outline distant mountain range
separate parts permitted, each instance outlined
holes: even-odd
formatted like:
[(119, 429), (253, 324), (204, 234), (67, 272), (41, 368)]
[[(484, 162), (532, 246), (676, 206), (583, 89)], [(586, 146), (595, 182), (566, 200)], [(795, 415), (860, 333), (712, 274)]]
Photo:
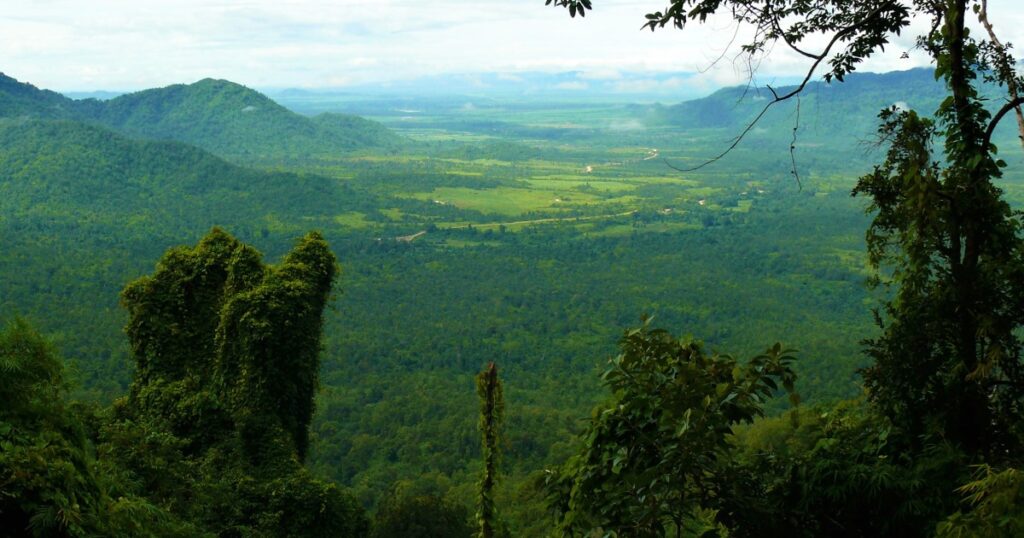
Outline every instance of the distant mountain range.
[(91, 99), (75, 100), (51, 91), (43, 90), (0, 74), (0, 117), (72, 120), (97, 124), (129, 136), (157, 140), (174, 140), (192, 144), (232, 160), (245, 160), (274, 157), (331, 155), (372, 148), (396, 148), (405, 143), (404, 139), (380, 124), (354, 116), (338, 114), (325, 114), (309, 117), (294, 113), (256, 91), (228, 81), (207, 79), (188, 85), (176, 85), (123, 95), (107, 100)]
[[(799, 140), (819, 142), (833, 140), (844, 140), (844, 146), (850, 147), (851, 138), (864, 141), (873, 140), (878, 130), (880, 111), (890, 107), (915, 111), (924, 116), (933, 116), (947, 93), (943, 81), (936, 81), (934, 69), (923, 68), (889, 73), (854, 73), (841, 82), (826, 83), (822, 81), (810, 82), (800, 95), (774, 105), (751, 133), (751, 138), (788, 138), (796, 126)], [(752, 122), (773, 97), (769, 88), (736, 86), (719, 90), (706, 97), (685, 101), (671, 107), (644, 107), (641, 112), (649, 123), (685, 128), (716, 128), (738, 133)], [(980, 91), (988, 100), (990, 109), (998, 108), (1006, 99), (1006, 90), (991, 84), (982, 84)], [(1015, 122), (1005, 121), (1000, 124), (995, 137), (997, 144), (1016, 143), (1017, 134)], [(773, 89), (781, 96), (797, 86), (781, 86)]]
[[(935, 80), (932, 69), (923, 68), (882, 74), (870, 73), (853, 73), (842, 82), (826, 83), (822, 81), (810, 82), (799, 97), (774, 105), (759, 126), (769, 129), (782, 123), (788, 131), (796, 124), (796, 111), (799, 103), (801, 124), (807, 129), (831, 132), (873, 131), (877, 123), (874, 119), (882, 108), (896, 106), (931, 114), (945, 96), (943, 84)], [(738, 86), (722, 89), (706, 97), (688, 101), (664, 108), (660, 114), (662, 120), (675, 126), (694, 128), (732, 128), (743, 127), (755, 117), (773, 97), (770, 90), (765, 87), (750, 87)], [(788, 93), (796, 86), (781, 86), (773, 89), (780, 95)]]
[(510, 73), (492, 72), (453, 74), (441, 74), (379, 83), (320, 89), (266, 88), (267, 95), (282, 101), (300, 101), (318, 96), (336, 94), (377, 96), (462, 97), (511, 99), (532, 98), (564, 100), (593, 99), (607, 102), (654, 101), (668, 102), (699, 96), (708, 90), (699, 73), (689, 72), (637, 72), (609, 70), (605, 71), (575, 71), (553, 72), (531, 71)]

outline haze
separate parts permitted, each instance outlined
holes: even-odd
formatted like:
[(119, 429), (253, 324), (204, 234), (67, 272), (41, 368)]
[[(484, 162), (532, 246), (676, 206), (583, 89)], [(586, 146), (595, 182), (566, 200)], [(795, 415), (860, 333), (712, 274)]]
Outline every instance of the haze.
[[(28, 3), (11, 1), (0, 6), (0, 58), (4, 59), (1, 70), (16, 78), (61, 91), (132, 90), (215, 77), (263, 88), (340, 88), (380, 84), (433, 75), (495, 73), (514, 77), (517, 73), (578, 71), (579, 81), (561, 84), (564, 90), (588, 90), (588, 80), (622, 80), (621, 84), (601, 85), (610, 91), (659, 90), (671, 92), (682, 87), (701, 92), (742, 81), (746, 75), (742, 62), (723, 61), (701, 74), (728, 45), (736, 27), (721, 19), (682, 31), (642, 32), (643, 14), (664, 7), (660, 2), (595, 1), (595, 10), (584, 19), (571, 20), (565, 10), (545, 7), (543, 1), (485, 2), (466, 0), (344, 0), (333, 2), (262, 0), (220, 2), (163, 0), (142, 2), (52, 0)], [(894, 43), (887, 53), (863, 67), (867, 71), (887, 71), (927, 65), (926, 58), (907, 41)], [(759, 74), (763, 82), (794, 76), (807, 64), (786, 51), (776, 50)], [(1017, 13), (998, 20), (999, 30), (1013, 43), (1024, 37), (1024, 17)], [(992, 11), (1010, 14), (1013, 0), (992, 0)], [(645, 78), (651, 73), (695, 73), (691, 78)]]

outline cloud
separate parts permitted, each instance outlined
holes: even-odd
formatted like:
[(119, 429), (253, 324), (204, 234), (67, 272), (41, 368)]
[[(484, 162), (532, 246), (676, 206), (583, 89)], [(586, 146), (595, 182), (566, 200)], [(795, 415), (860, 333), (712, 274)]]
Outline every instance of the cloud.
[(621, 93), (663, 93), (677, 91), (689, 86), (689, 77), (686, 78), (677, 76), (662, 80), (650, 78), (642, 78), (617, 81), (613, 86), (614, 91)]
[(563, 90), (580, 91), (585, 90), (589, 88), (589, 84), (585, 82), (579, 81), (568, 81), (559, 83), (554, 86), (557, 89)]
[[(58, 90), (128, 90), (196, 80), (208, 76), (230, 79), (253, 87), (326, 87), (343, 80), (348, 84), (379, 83), (438, 74), (499, 72), (512, 77), (521, 71), (577, 72), (580, 82), (629, 80), (623, 73), (651, 73), (642, 84), (665, 86), (655, 74), (705, 71), (685, 82), (708, 91), (747, 80), (745, 61), (736, 58), (736, 47), (751, 35), (742, 27), (730, 52), (729, 47), (736, 28), (728, 18), (713, 17), (705, 24), (690, 24), (683, 30), (639, 31), (646, 8), (633, 2), (601, 1), (585, 19), (571, 19), (563, 9), (545, 8), (542, 2), (480, 2), (476, 0), (251, 0), (230, 2), (203, 0), (148, 0), (142, 3), (119, 0), (49, 0), (45, 2), (0, 1), (0, 69), (17, 78)], [(887, 46), (886, 52), (865, 63), (862, 69), (881, 71), (928, 65), (927, 55), (913, 49), (913, 37), (926, 29), (918, 22)], [(807, 58), (778, 46), (757, 71), (758, 81), (789, 80), (807, 70)], [(1004, 42), (1024, 42), (1024, 12), (1016, 8), (1018, 0), (990, 0), (990, 12)], [(806, 47), (816, 50), (824, 44), (813, 40)]]
[(524, 82), (524, 79), (520, 76), (509, 73), (497, 73), (497, 79), (503, 81), (518, 83)]
[(585, 80), (620, 80), (623, 76), (621, 72), (617, 69), (611, 68), (599, 68), (589, 69), (577, 74), (578, 78)]

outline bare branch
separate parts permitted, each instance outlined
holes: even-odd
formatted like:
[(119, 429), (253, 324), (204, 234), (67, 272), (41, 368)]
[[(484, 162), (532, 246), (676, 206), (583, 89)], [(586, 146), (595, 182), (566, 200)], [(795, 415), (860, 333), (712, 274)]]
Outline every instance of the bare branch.
[(983, 148), (987, 148), (991, 142), (992, 137), (996, 128), (1005, 115), (1015, 109), (1020, 115), (1020, 109), (1021, 105), (1024, 105), (1024, 97), (1017, 97), (1007, 103), (994, 115), (987, 128), (983, 142)]
[[(996, 46), (997, 50), (1002, 51), (1000, 60), (1004, 63), (1008, 63), (1006, 56), (1005, 48), (996, 35), (993, 27), (988, 18), (987, 9), (987, 0), (982, 0), (978, 14), (978, 19), (985, 28), (993, 44)], [(1016, 116), (1020, 141), (1024, 148), (1024, 113), (1019, 102), (1014, 108)], [(1006, 82), (1011, 102), (1018, 101), (1020, 97), (1017, 81), (1013, 76), (1008, 76)], [(991, 137), (991, 132), (1000, 118), (993, 120), (985, 139), (986, 147)]]
[(801, 103), (800, 96), (797, 95), (796, 117), (794, 126), (792, 130), (792, 137), (790, 147), (791, 164), (792, 168), (791, 171), (798, 185), (798, 190), (802, 191), (802, 184), (796, 162), (795, 153), (798, 131), (800, 123), (800, 111)]
[(729, 42), (718, 57), (713, 60), (706, 68), (698, 69), (698, 73), (703, 74), (715, 67), (726, 55), (732, 47), (735, 41), (738, 36), (741, 25), (737, 21), (735, 31)]
[(780, 19), (773, 14), (771, 17), (771, 22), (777, 32), (785, 43), (794, 51), (804, 56), (815, 60), (820, 59), (820, 56), (805, 51), (800, 48), (793, 42), (790, 39), (786, 32), (782, 29)]
[(801, 93), (810, 81), (822, 61), (828, 56), (835, 45), (846, 36), (880, 14), (887, 5), (883, 4), (868, 14), (861, 20), (835, 33), (823, 51), (812, 64), (799, 85), (789, 92), (780, 96), (773, 90), (774, 99), (766, 104), (760, 112), (741, 132), (724, 151), (694, 167), (686, 168), (675, 166), (667, 158), (663, 160), (669, 168), (681, 172), (693, 172), (701, 169), (720, 160), (733, 151), (746, 136), (766, 114), (774, 104), (788, 100)]

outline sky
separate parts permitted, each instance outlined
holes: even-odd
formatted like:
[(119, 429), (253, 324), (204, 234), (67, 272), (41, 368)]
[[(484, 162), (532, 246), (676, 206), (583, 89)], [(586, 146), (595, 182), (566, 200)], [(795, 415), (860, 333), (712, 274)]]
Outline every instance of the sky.
[[(593, 0), (595, 9), (584, 18), (571, 19), (565, 9), (549, 7), (539, 0), (0, 0), (0, 72), (40, 87), (62, 91), (127, 91), (194, 81), (208, 77), (227, 79), (257, 88), (321, 88), (370, 87), (432, 75), (494, 73), (515, 77), (517, 73), (576, 71), (578, 79), (564, 85), (563, 90), (587, 90), (589, 81), (604, 81), (603, 88), (668, 90), (685, 83), (691, 90), (709, 90), (746, 81), (746, 62), (731, 60), (737, 46), (728, 47), (738, 29), (727, 19), (719, 18), (681, 31), (668, 28), (654, 32), (641, 29), (645, 13), (664, 8), (665, 0)], [(879, 72), (927, 66), (927, 56), (913, 49), (912, 36), (922, 29), (918, 24), (862, 69)], [(1019, 0), (990, 0), (989, 10), (1003, 41), (1024, 42), (1024, 8)], [(806, 70), (807, 60), (779, 47), (759, 66), (758, 81), (789, 80)], [(695, 73), (688, 77), (648, 76), (668, 73)]]

